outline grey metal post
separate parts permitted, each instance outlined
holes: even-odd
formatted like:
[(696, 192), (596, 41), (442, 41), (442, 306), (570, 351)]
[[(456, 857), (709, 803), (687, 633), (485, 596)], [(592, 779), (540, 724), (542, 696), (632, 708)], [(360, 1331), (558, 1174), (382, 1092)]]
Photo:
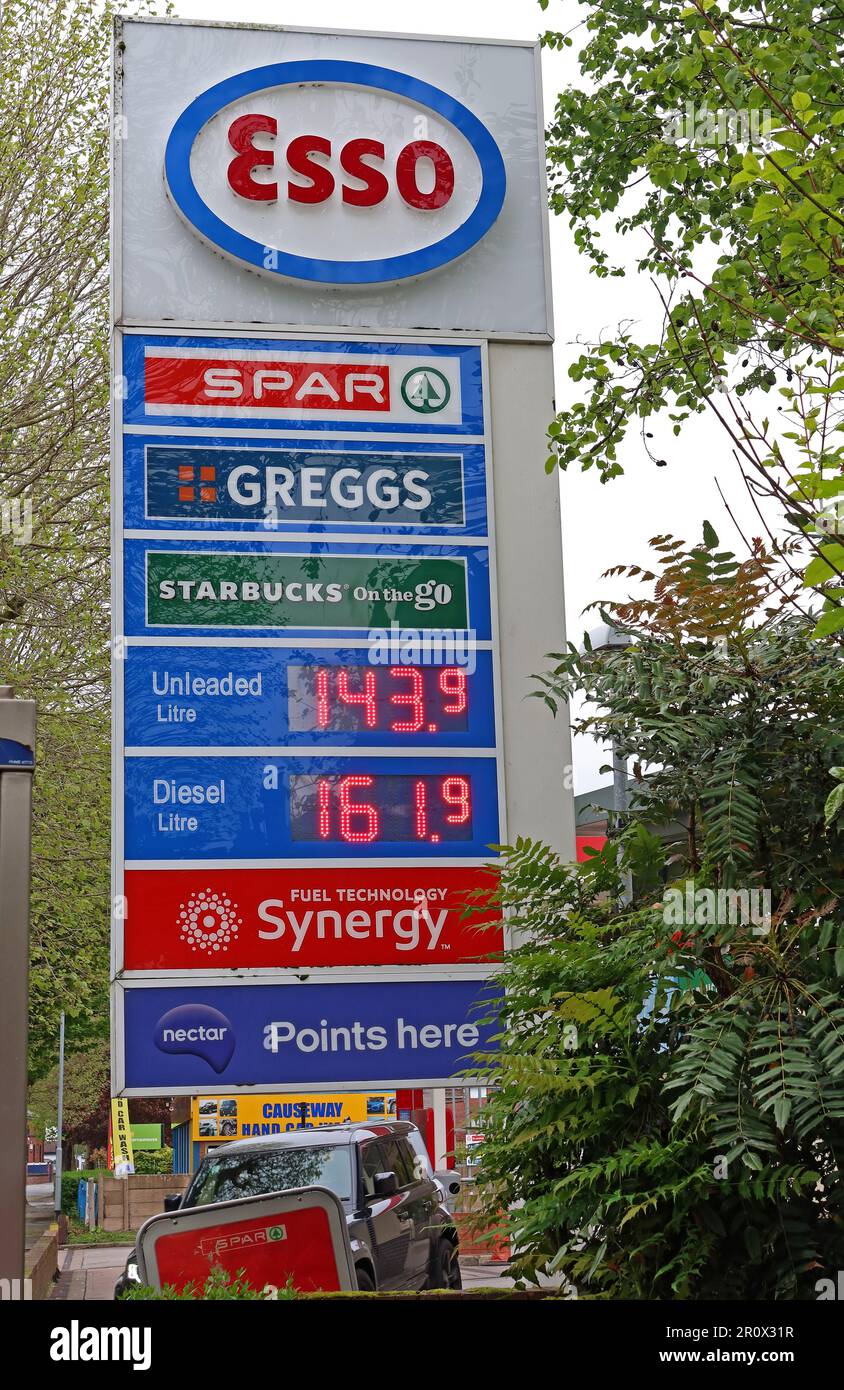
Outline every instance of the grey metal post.
[[(630, 635), (606, 622), (589, 632), (588, 651), (595, 660), (603, 660), (612, 652), (630, 646), (633, 640)], [(613, 803), (617, 821), (620, 824), (627, 812), (629, 803), (626, 759), (621, 754), (617, 743), (614, 737), (611, 744), (614, 794)], [(622, 906), (628, 906), (633, 900), (633, 887), (632, 874), (629, 870), (624, 873), (624, 885), (619, 901)], [(580, 652), (585, 653), (587, 649), (584, 645)]]
[(617, 815), (623, 816), (628, 808), (628, 796), (626, 760), (622, 755), (614, 738), (612, 744), (613, 783), (614, 789), (614, 808)]
[(32, 786), (35, 740), (35, 702), (15, 699), (11, 686), (0, 684), (0, 1055), (3, 1071), (0, 1087), (0, 1279), (22, 1281), (24, 1272), (26, 1204), (27, 1060), (29, 919)]
[[(629, 801), (628, 790), (628, 779), (626, 759), (620, 752), (617, 742), (613, 738), (612, 745), (613, 785), (614, 789), (614, 808), (619, 825), (628, 810)], [(627, 906), (632, 902), (633, 892), (632, 875), (630, 871), (626, 870), (624, 876), (624, 887), (621, 897), (621, 906)]]
[(57, 1217), (60, 1213), (62, 1197), (61, 1188), (63, 1161), (62, 1141), (63, 1137), (63, 1095), (64, 1073), (65, 1037), (65, 1012), (61, 1011), (60, 1019), (57, 1119), (56, 1165), (54, 1175), (54, 1204)]

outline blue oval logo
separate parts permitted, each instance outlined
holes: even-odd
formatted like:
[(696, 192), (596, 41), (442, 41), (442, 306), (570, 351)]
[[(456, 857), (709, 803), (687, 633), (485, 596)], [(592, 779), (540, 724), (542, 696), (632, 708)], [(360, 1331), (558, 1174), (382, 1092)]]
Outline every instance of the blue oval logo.
[[(195, 99), (178, 118), (170, 134), (165, 152), (165, 179), (170, 196), (183, 217), (203, 239), (246, 266), (287, 279), (323, 284), (356, 285), (391, 283), (433, 271), (466, 254), (492, 227), (502, 208), (506, 191), (506, 174), (502, 155), (490, 132), (468, 108), (438, 88), (400, 72), (378, 66), (337, 60), (309, 60), (266, 65), (225, 79)], [(304, 84), (317, 84), (360, 88), (401, 98), (434, 113), (459, 133), (474, 153), (480, 169), (480, 193), (466, 217), (437, 240), (410, 251), (357, 260), (336, 260), (298, 254), (254, 239), (221, 217), (198, 192), (191, 169), (191, 159), (198, 137), (211, 120), (226, 107), (251, 95)]]
[(160, 1051), (174, 1054), (185, 1053), (195, 1055), (206, 1061), (218, 1075), (222, 1073), (232, 1058), (235, 1047), (235, 1034), (230, 1021), (224, 1014), (208, 1005), (189, 1003), (172, 1008), (159, 1018), (154, 1027), (153, 1042)]

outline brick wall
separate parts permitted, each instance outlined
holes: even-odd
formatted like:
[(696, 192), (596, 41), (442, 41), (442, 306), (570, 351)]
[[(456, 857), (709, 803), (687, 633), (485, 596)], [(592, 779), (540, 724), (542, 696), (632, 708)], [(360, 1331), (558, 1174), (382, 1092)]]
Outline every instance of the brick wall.
[(43, 1300), (48, 1298), (57, 1273), (58, 1261), (58, 1227), (54, 1224), (45, 1231), (26, 1254), (25, 1261), (25, 1277), (32, 1280), (32, 1300)]
[(150, 1217), (163, 1212), (165, 1195), (185, 1190), (192, 1174), (137, 1174), (121, 1179), (105, 1176), (100, 1179), (99, 1208), (100, 1216), (100, 1226), (107, 1231), (135, 1231)]

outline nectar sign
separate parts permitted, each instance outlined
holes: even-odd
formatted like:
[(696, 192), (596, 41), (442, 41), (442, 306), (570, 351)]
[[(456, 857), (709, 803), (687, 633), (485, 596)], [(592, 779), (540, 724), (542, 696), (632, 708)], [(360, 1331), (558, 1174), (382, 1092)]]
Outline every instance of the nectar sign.
[[(501, 212), (506, 192), (506, 173), (501, 151), (487, 128), (466, 106), (435, 86), (400, 71), (360, 62), (314, 60), (272, 64), (237, 74), (209, 88), (188, 105), (172, 128), (165, 153), (165, 177), (169, 194), (180, 214), (204, 240), (245, 266), (286, 279), (349, 286), (395, 282), (435, 270), (464, 255), (486, 235)], [(350, 110), (359, 116), (359, 125), (350, 126)]]

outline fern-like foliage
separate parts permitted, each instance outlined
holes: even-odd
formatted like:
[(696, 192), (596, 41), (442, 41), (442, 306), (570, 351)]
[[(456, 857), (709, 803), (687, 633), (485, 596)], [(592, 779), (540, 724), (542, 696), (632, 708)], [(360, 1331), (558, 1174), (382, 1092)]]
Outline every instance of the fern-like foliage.
[[(479, 1058), (493, 1088), (484, 1116), (485, 1139), (479, 1176), (485, 1211), (498, 1210), (515, 1249), (515, 1272), (530, 1280), (540, 1271), (562, 1272), (581, 1297), (647, 1299), (812, 1297), (816, 1280), (838, 1268), (844, 1256), (844, 1195), (836, 1170), (844, 1134), (844, 1007), (835, 992), (813, 990), (802, 951), (790, 991), (762, 968), (746, 981), (746, 941), (734, 939), (721, 971), (736, 970), (732, 993), (718, 993), (705, 969), (694, 972), (689, 944), (668, 951), (650, 903), (619, 913), (605, 891), (594, 892), (610, 869), (607, 864), (563, 865), (547, 847), (525, 842), (504, 852), (500, 899), (524, 938), (501, 969), (505, 988), (500, 1053)], [(705, 944), (698, 960), (710, 965)]]
[[(589, 711), (575, 727), (614, 740), (634, 762), (639, 782), (628, 817), (615, 825), (605, 849), (581, 866), (564, 864), (545, 846), (521, 840), (503, 853), (499, 903), (518, 943), (501, 970), (505, 991), (500, 1055), (485, 1059), (493, 1089), (485, 1114), (479, 1188), (511, 1234), (521, 1275), (560, 1270), (583, 1297), (647, 1299), (814, 1298), (816, 1282), (844, 1267), (844, 1191), (839, 1174), (844, 1136), (844, 818), (824, 814), (833, 768), (844, 765), (844, 666), (839, 648), (811, 637), (812, 623), (779, 611), (768, 559), (761, 551), (744, 565), (722, 551), (711, 527), (692, 551), (661, 537), (652, 599), (618, 605), (610, 614), (632, 640), (601, 660), (571, 647), (543, 679), (540, 694), (554, 708), (578, 693)], [(634, 872), (634, 902), (619, 907), (622, 873)], [(747, 903), (752, 892), (765, 911), (727, 913), (726, 904)], [(684, 904), (680, 922), (668, 910), (678, 899)], [(708, 892), (716, 910), (698, 910)]]

